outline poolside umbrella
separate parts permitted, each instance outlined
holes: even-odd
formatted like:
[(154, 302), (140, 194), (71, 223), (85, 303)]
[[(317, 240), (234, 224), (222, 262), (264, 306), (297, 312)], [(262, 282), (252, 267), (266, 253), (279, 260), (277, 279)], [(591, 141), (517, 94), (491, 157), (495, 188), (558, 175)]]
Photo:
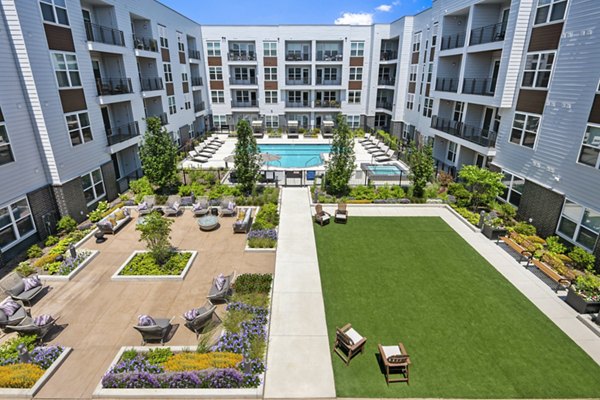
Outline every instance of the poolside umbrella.
[(282, 157), (276, 154), (266, 153), (261, 153), (260, 155), (262, 163), (266, 163), (275, 161), (279, 161), (281, 158)]

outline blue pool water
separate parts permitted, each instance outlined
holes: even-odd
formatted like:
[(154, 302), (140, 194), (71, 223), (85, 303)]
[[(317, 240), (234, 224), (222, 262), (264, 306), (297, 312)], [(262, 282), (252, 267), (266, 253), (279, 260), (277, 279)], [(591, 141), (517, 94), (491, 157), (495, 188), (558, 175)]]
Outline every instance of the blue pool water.
[(392, 176), (396, 176), (401, 174), (402, 173), (406, 173), (406, 171), (403, 171), (399, 166), (395, 165), (370, 165), (366, 167), (368, 168), (368, 170), (377, 175)]
[(261, 153), (266, 153), (279, 155), (281, 159), (277, 161), (268, 162), (267, 165), (275, 167), (292, 168), (305, 168), (318, 166), (323, 164), (321, 157), (321, 153), (330, 153), (331, 146), (327, 144), (260, 144), (259, 147)]

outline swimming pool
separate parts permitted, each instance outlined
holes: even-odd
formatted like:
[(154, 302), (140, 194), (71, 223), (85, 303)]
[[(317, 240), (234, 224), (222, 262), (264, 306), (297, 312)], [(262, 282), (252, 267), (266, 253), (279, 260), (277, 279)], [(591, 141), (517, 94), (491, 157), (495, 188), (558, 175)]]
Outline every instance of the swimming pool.
[(260, 153), (266, 153), (279, 155), (281, 159), (277, 161), (267, 162), (268, 166), (288, 168), (308, 168), (322, 165), (323, 161), (321, 157), (321, 153), (330, 153), (332, 147), (328, 144), (259, 144)]

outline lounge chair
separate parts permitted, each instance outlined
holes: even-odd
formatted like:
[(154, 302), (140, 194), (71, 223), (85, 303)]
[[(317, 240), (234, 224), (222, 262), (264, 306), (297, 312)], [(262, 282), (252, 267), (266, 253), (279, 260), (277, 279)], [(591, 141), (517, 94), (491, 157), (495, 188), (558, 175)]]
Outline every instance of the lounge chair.
[(287, 134), (287, 138), (290, 139), (298, 139), (299, 137), (299, 136), (298, 132), (288, 132)]
[(195, 147), (196, 154), (214, 154), (216, 153), (218, 149), (211, 148), (204, 146), (199, 146)]
[(15, 300), (21, 301), (29, 305), (31, 305), (32, 300), (41, 293), (45, 287), (44, 285), (40, 284), (25, 291), (25, 283), (22, 276), (15, 272), (13, 272), (2, 279), (2, 287), (8, 296)]
[(155, 324), (142, 326), (138, 325), (134, 325), (134, 329), (135, 329), (141, 334), (142, 338), (142, 345), (144, 345), (150, 341), (160, 341), (162, 346), (170, 331), (172, 327), (171, 323), (173, 319), (163, 318), (157, 318), (153, 320)]
[(339, 203), (334, 215), (334, 221), (337, 223), (347, 223), (348, 217), (347, 205), (344, 203)]
[(212, 302), (220, 301), (222, 302), (226, 302), (232, 290), (232, 286), (236, 276), (235, 270), (231, 275), (223, 277), (224, 281), (222, 287), (219, 288), (217, 285), (217, 281), (219, 277), (213, 279), (211, 287), (207, 296), (207, 299)]
[(21, 335), (29, 335), (36, 334), (40, 344), (44, 338), (52, 328), (56, 326), (56, 322), (59, 318), (52, 318), (51, 316), (49, 322), (43, 325), (37, 325), (32, 317), (27, 316), (19, 322), (17, 325), (7, 326), (5, 330), (9, 332), (17, 332)]
[(336, 328), (336, 337), (334, 345), (334, 350), (348, 366), (354, 356), (360, 353), (364, 353), (365, 344), (367, 339), (361, 335), (355, 330), (352, 327), (350, 323), (341, 328)]
[(393, 150), (389, 150), (388, 152), (381, 156), (379, 156), (375, 157), (375, 161), (378, 162), (382, 162), (391, 161), (392, 159), (393, 154)]
[(210, 209), (208, 198), (208, 197), (203, 196), (205, 197), (199, 197), (196, 199), (196, 203), (192, 205), (192, 210), (194, 214), (194, 217), (200, 217), (209, 213)]
[(373, 136), (369, 133), (367, 133), (364, 138), (358, 140), (359, 143), (365, 143), (370, 142), (371, 136)]
[(209, 301), (207, 301), (202, 307), (195, 309), (195, 317), (191, 320), (186, 318), (186, 315), (182, 316), (185, 321), (185, 326), (196, 334), (196, 338), (198, 338), (199, 334), (202, 333), (202, 329), (207, 326), (212, 319), (213, 315), (215, 315), (216, 306)]
[(199, 156), (192, 158), (192, 162), (193, 161), (200, 163), (205, 163), (212, 157), (202, 157)]
[(322, 205), (318, 204), (317, 204), (315, 208), (316, 212), (315, 217), (315, 222), (319, 223), (322, 226), (329, 223), (331, 215), (323, 210)]
[(252, 208), (247, 208), (238, 212), (238, 216), (237, 220), (233, 224), (233, 229), (234, 233), (248, 233), (251, 225), (252, 217)]
[(367, 143), (363, 143), (363, 147), (367, 150), (378, 148), (381, 142), (380, 143), (377, 139), (376, 141), (372, 141)]
[(220, 208), (221, 216), (231, 216), (235, 215), (237, 211), (237, 207), (235, 206), (234, 199), (231, 197), (227, 197), (223, 198), (220, 204)]
[[(405, 349), (402, 343), (398, 343), (398, 345), (390, 346), (383, 346), (378, 344), (379, 353), (381, 357), (384, 366), (386, 381), (387, 384), (394, 382), (404, 382), (409, 383), (409, 367), (411, 363), (410, 358)], [(400, 378), (389, 378), (392, 373), (398, 373), (403, 376)]]
[(181, 197), (177, 195), (172, 195), (168, 197), (166, 204), (162, 208), (162, 210), (165, 216), (176, 216), (180, 213), (181, 209)]
[(140, 216), (149, 214), (154, 210), (155, 202), (156, 204), (155, 196), (153, 195), (146, 195), (148, 196), (144, 196), (143, 201), (138, 206), (138, 215)]
[(372, 156), (376, 157), (381, 156), (386, 154), (390, 149), (388, 146), (381, 146), (383, 147), (372, 148), (368, 150), (367, 150)]
[(0, 305), (2, 306), (9, 300), (13, 301), (20, 307), (10, 315), (9, 315), (4, 311), (0, 309), (0, 328), (4, 329), (7, 327), (17, 325), (25, 318), (29, 316), (22, 301), (15, 301), (7, 297)]

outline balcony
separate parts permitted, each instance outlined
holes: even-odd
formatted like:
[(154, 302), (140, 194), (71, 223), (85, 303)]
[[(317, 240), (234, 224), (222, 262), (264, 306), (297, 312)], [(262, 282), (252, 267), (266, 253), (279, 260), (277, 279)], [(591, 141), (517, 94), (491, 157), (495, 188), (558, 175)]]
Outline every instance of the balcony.
[(169, 123), (168, 120), (167, 114), (168, 113), (164, 112), (159, 114), (149, 116), (149, 118), (158, 118), (160, 121), (162, 126), (164, 126), (168, 124)]
[(464, 124), (460, 122), (454, 121), (433, 115), (431, 123), (431, 127), (435, 129), (452, 135), (484, 147), (495, 147), (496, 136), (496, 132), (485, 129)]
[(435, 89), (436, 91), (451, 92), (457, 92), (458, 90), (458, 79), (456, 78), (436, 78), (436, 84)]
[(378, 80), (378, 85), (385, 86), (394, 86), (395, 84), (395, 78), (389, 77), (379, 77)]
[(315, 107), (322, 108), (340, 108), (341, 106), (340, 102), (336, 100), (332, 100), (326, 101), (316, 100), (315, 103)]
[(310, 107), (310, 103), (307, 99), (306, 101), (294, 102), (290, 101), (286, 101), (286, 107), (291, 108), (303, 108)]
[(309, 85), (310, 83), (310, 79), (307, 77), (303, 77), (305, 78), (297, 79), (287, 79), (286, 81), (286, 85)]
[(237, 53), (235, 52), (229, 52), (228, 55), (228, 60), (231, 61), (256, 61), (256, 54), (253, 52), (246, 53), (244, 52)]
[(163, 81), (161, 77), (156, 77), (152, 78), (140, 78), (141, 87), (142, 91), (150, 91), (163, 90), (164, 86), (163, 85)]
[(329, 79), (317, 78), (316, 83), (316, 85), (341, 85), (341, 79), (342, 78), (333, 80)]
[(137, 120), (128, 124), (116, 127), (112, 127), (106, 130), (106, 134), (108, 141), (109, 146), (120, 143), (140, 135), (139, 129)]
[(380, 52), (380, 61), (387, 61), (396, 60), (398, 57), (398, 53), (397, 51), (385, 50)]
[(189, 58), (195, 59), (199, 59), (198, 60), (201, 58), (200, 55), (200, 51), (191, 49), (188, 49), (188, 54)]
[(238, 79), (234, 77), (230, 77), (229, 81), (231, 85), (256, 85), (257, 83), (257, 78), (255, 77), (249, 77), (245, 79)]
[(85, 22), (85, 27), (87, 39), (89, 41), (119, 46), (125, 46), (124, 37), (123, 32), (117, 29), (112, 28), (99, 25), (89, 22)]
[(232, 100), (231, 104), (233, 108), (234, 107), (243, 108), (258, 107), (258, 101), (256, 100), (241, 101), (237, 100)]
[(153, 52), (158, 52), (158, 44), (156, 40), (154, 39), (150, 39), (141, 37), (137, 37), (133, 35), (134, 48), (140, 50), (150, 51)]
[(442, 37), (441, 42), (441, 50), (447, 50), (456, 48), (463, 47), (465, 43), (465, 36), (464, 32), (459, 34), (450, 35)]
[(392, 111), (393, 107), (393, 104), (390, 102), (386, 100), (380, 100), (376, 101), (376, 108), (386, 109), (387, 110)]
[(342, 62), (343, 60), (343, 56), (340, 51), (338, 54), (337, 52), (317, 51), (316, 60), (316, 61), (335, 62)]
[(132, 86), (130, 78), (102, 78), (100, 79), (96, 79), (96, 83), (98, 94), (98, 96), (115, 95), (133, 93)]
[(467, 78), (469, 79), (464, 79), (463, 83), (462, 94), (471, 94), (487, 96), (494, 96), (495, 90), (496, 82), (489, 78)]
[(194, 110), (196, 113), (204, 111), (206, 109), (205, 104), (205, 103), (201, 101), (202, 102), (195, 102), (194, 105)]
[(505, 37), (505, 27), (503, 23), (499, 23), (491, 25), (479, 28), (472, 29), (470, 35), (469, 45), (475, 45), (494, 42), (503, 41)]
[(286, 52), (286, 61), (310, 61), (311, 58), (309, 53), (290, 52)]
[(192, 86), (203, 86), (203, 81), (202, 77), (196, 77), (192, 76), (191, 79)]

